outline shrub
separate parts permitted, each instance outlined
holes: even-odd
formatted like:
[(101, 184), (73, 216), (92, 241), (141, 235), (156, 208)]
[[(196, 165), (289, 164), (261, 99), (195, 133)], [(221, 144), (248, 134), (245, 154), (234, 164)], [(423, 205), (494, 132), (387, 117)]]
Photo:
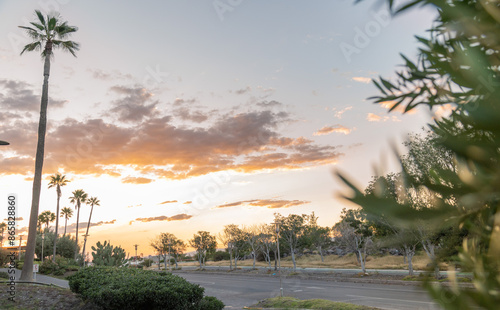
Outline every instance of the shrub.
[(230, 254), (228, 252), (224, 251), (216, 251), (213, 256), (213, 260), (216, 261), (229, 260), (230, 258)]
[[(84, 300), (90, 301), (105, 309), (191, 309), (195, 310), (208, 309), (223, 309), (216, 307), (224, 304), (214, 298), (203, 299), (204, 289), (198, 285), (189, 283), (184, 279), (170, 273), (150, 271), (133, 268), (122, 268), (97, 266), (82, 269), (75, 274), (68, 277), (70, 289), (74, 292), (80, 294)], [(205, 305), (213, 308), (205, 308), (201, 305)]]
[(223, 302), (216, 298), (211, 296), (206, 296), (200, 301), (199, 308), (199, 309), (204, 310), (222, 310), (224, 307), (225, 306)]
[(145, 267), (149, 267), (153, 264), (153, 260), (149, 259), (145, 259), (141, 262), (140, 262), (138, 266)]
[(18, 261), (16, 265), (17, 270), (18, 269), (22, 269), (24, 264), (24, 261)]
[(10, 278), (8, 273), (6, 272), (2, 272), (4, 271), (0, 272), (0, 278), (8, 279)]

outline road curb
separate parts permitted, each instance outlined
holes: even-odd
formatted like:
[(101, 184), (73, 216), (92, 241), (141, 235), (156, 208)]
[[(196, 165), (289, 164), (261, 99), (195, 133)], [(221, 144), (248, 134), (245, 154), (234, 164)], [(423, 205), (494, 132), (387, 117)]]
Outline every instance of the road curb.
[[(369, 276), (364, 278), (336, 277), (333, 275), (329, 277), (322, 275), (315, 275), (302, 273), (295, 275), (283, 275), (282, 278), (292, 278), (312, 280), (318, 280), (332, 282), (362, 283), (365, 284), (387, 284), (391, 285), (414, 286), (422, 286), (422, 282), (418, 281), (411, 281), (369, 278)], [(270, 274), (252, 273), (236, 273), (224, 271), (214, 271), (206, 270), (202, 271), (198, 270), (176, 270), (172, 273), (189, 273), (204, 274), (211, 275), (209, 274), (226, 275), (235, 275), (251, 277), (277, 277)], [(474, 288), (474, 285), (470, 283), (458, 283), (458, 287), (463, 288)], [(444, 286), (451, 286), (451, 283), (443, 282), (431, 282), (433, 283), (437, 283)]]

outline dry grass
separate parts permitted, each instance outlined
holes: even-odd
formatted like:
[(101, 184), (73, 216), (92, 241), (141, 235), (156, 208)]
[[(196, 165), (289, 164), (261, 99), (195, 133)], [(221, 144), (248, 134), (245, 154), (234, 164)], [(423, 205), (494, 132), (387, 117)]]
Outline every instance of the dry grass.
[[(304, 255), (296, 259), (297, 267), (304, 268), (313, 268), (317, 267), (330, 268), (340, 268), (351, 269), (361, 268), (354, 254), (350, 254), (341, 257), (336, 255), (325, 255), (322, 263), (319, 255)], [(409, 267), (404, 262), (404, 258), (401, 256), (385, 255), (387, 256), (368, 256), (367, 261), (366, 268), (371, 269), (406, 269)], [(426, 269), (430, 261), (426, 255), (422, 253), (414, 256), (413, 261), (413, 266), (415, 270), (421, 270)], [(281, 260), (282, 267), (294, 267), (290, 256)], [(229, 266), (229, 261), (210, 262), (206, 262), (208, 266)], [(252, 266), (253, 262), (251, 259), (238, 262), (238, 266)], [(265, 262), (257, 262), (255, 266), (262, 267), (266, 267), (269, 265)], [(198, 266), (197, 261), (183, 264), (190, 266)], [(446, 266), (441, 266), (445, 269), (446, 269)]]

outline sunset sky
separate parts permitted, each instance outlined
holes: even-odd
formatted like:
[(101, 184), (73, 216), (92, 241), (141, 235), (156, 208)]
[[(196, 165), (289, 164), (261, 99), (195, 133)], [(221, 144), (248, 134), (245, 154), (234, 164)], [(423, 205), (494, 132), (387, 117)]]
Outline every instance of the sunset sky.
[[(0, 193), (5, 202), (8, 193), (16, 193), (19, 198), (20, 231), (28, 225), (41, 90), (43, 64), (38, 53), (19, 54), (28, 39), (18, 27), (35, 19), (34, 10), (57, 10), (66, 21), (80, 28), (71, 39), (82, 44), (77, 58), (56, 50), (50, 75), (48, 127), (40, 211), (56, 211), (56, 190), (47, 188), (49, 176), (59, 171), (72, 181), (62, 191), (61, 207), (75, 207), (68, 202), (72, 191), (82, 189), (102, 202), (94, 210), (88, 245), (107, 240), (133, 254), (133, 244), (139, 244), (139, 253), (154, 254), (149, 242), (161, 232), (169, 232), (186, 241), (200, 229), (216, 235), (225, 224), (247, 225), (272, 222), (275, 211), (284, 215), (316, 212), (320, 225), (331, 226), (338, 221), (341, 209), (350, 206), (336, 196), (345, 188), (333, 175), (335, 168), (345, 172), (364, 187), (375, 172), (373, 167), (385, 163), (386, 170), (394, 168), (391, 142), (400, 143), (408, 132), (419, 132), (437, 111), (420, 110), (414, 114), (387, 113), (391, 104), (375, 105), (366, 98), (378, 94), (370, 79), (380, 76), (391, 77), (402, 62), (399, 53), (414, 57), (417, 49), (415, 34), (424, 35), (435, 15), (427, 9), (389, 19), (386, 9), (369, 0), (357, 5), (351, 0), (321, 1), (228, 1), (90, 1), (68, 0), (12, 1), (0, 0), (0, 139), (10, 142), (10, 146), (0, 146)], [(90, 206), (83, 206), (79, 216), (83, 234), (90, 211)], [(67, 223), (74, 234), (77, 214)]]

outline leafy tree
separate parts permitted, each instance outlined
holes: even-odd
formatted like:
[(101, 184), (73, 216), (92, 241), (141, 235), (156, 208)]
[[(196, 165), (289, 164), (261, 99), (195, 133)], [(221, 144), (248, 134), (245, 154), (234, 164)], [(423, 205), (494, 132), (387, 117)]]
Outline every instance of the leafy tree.
[[(58, 241), (58, 244), (56, 254), (68, 259), (74, 259), (75, 255), (79, 252), (79, 248), (76, 242), (75, 238), (69, 235), (64, 235), (60, 237), (59, 237), (57, 243)], [(50, 238), (50, 234), (49, 232), (49, 236)]]
[[(50, 231), (50, 230), (46, 228), (42, 233), (38, 234), (37, 235), (35, 253), (38, 258), (43, 260), (46, 256), (50, 255), (50, 250), (52, 249), (54, 237), (54, 233)], [(43, 245), (43, 251), (42, 250), (42, 243)]]
[(56, 250), (58, 234), (59, 223), (59, 219), (60, 201), (61, 195), (62, 197), (61, 187), (65, 186), (70, 181), (66, 179), (65, 175), (58, 173), (54, 174), (56, 175), (52, 175), (49, 183), (48, 188), (50, 188), (55, 187), (56, 189), (57, 196), (56, 217), (55, 238), (53, 246), (53, 261), (55, 264), (56, 254)]
[(195, 248), (197, 257), (199, 264), (201, 270), (205, 265), (207, 255), (213, 254), (216, 250), (217, 243), (216, 241), (216, 237), (211, 235), (206, 231), (198, 231), (198, 233), (193, 236), (193, 239), (189, 240), (189, 245), (194, 248)]
[(334, 225), (333, 229), (338, 243), (348, 252), (355, 253), (357, 259), (361, 266), (363, 273), (366, 273), (366, 259), (371, 252), (374, 246), (372, 238), (374, 233), (371, 223), (367, 220), (366, 215), (362, 210), (347, 209), (343, 208), (341, 215), (341, 220)]
[[(83, 191), (82, 189), (79, 189), (72, 192), (73, 196), (69, 198), (71, 203), (75, 204), (75, 208), (77, 211), (76, 232), (75, 231), (76, 237), (76, 243), (78, 244), (79, 223), (79, 216), (81, 205), (81, 203), (85, 203), (87, 202), (88, 194)], [(76, 260), (76, 256), (78, 252), (76, 252), (75, 254), (75, 258)]]
[(79, 44), (65, 39), (78, 30), (77, 28), (69, 25), (57, 15), (48, 15), (44, 16), (40, 11), (35, 10), (37, 20), (30, 23), (30, 26), (18, 26), (26, 31), (28, 35), (33, 41), (25, 46), (21, 52), (41, 51), (41, 56), (44, 61), (43, 82), (37, 146), (35, 158), (35, 173), (33, 183), (33, 188), (28, 237), (26, 248), (25, 261), (20, 280), (27, 281), (32, 281), (32, 271), (36, 240), (37, 224), (41, 186), (42, 173), (44, 156), (45, 138), (47, 123), (48, 89), (48, 84), (50, 72), (50, 60), (53, 55), (53, 50), (58, 48), (71, 53), (74, 57), (76, 52), (79, 48)]
[(304, 240), (305, 244), (309, 247), (316, 249), (320, 255), (322, 262), (324, 262), (324, 250), (332, 244), (330, 233), (330, 227), (322, 227), (317, 224), (317, 217), (314, 216), (314, 211), (310, 217), (310, 220), (308, 224), (305, 229)]
[(217, 238), (226, 249), (229, 254), (229, 258), (230, 270), (232, 270), (232, 260), (233, 250), (231, 240), (232, 237), (231, 232), (231, 227), (234, 226), (238, 227), (234, 224), (230, 224), (225, 226), (223, 230), (217, 234)]
[(85, 251), (88, 234), (92, 216), (94, 204), (96, 206), (100, 206), (100, 201), (95, 197), (91, 197), (87, 200), (87, 204), (90, 204), (91, 206), (91, 211), (89, 217), (89, 219), (87, 225), (86, 233), (84, 237), (84, 243), (82, 252), (82, 256), (85, 257)]
[(115, 247), (106, 241), (102, 245), (99, 240), (96, 245), (91, 247), (93, 251), (92, 255), (93, 259), (92, 263), (96, 266), (114, 266), (118, 267), (123, 266), (126, 262), (126, 254), (124, 249), (119, 246)]
[(300, 215), (292, 214), (286, 217), (282, 216), (281, 214), (275, 213), (275, 222), (281, 223), (279, 225), (280, 229), (279, 233), (285, 242), (289, 249), (293, 264), (293, 270), (296, 271), (296, 260), (295, 255), (299, 248), (300, 241), (306, 232), (306, 228), (307, 224), (311, 217), (314, 217), (314, 214), (311, 216), (304, 214)]
[(230, 270), (232, 270), (232, 260), (234, 256), (234, 268), (237, 269), (237, 262), (241, 256), (247, 248), (246, 237), (244, 231), (234, 224), (230, 224), (225, 226), (223, 230), (219, 235), (219, 239), (227, 248), (230, 255)]
[[(176, 270), (177, 269), (179, 260), (186, 248), (185, 243), (174, 235), (170, 233), (161, 233), (151, 244), (152, 247), (164, 256), (165, 269), (167, 269), (167, 261), (170, 266), (170, 259), (173, 258), (174, 260)], [(166, 259), (168, 255), (168, 260)]]
[(396, 15), (417, 5), (430, 6), (437, 9), (437, 17), (427, 37), (417, 37), (420, 44), (418, 61), (413, 61), (403, 56), (404, 66), (393, 81), (381, 78), (375, 82), (382, 94), (374, 99), (378, 102), (393, 102), (393, 109), (401, 105), (408, 111), (419, 105), (432, 107), (446, 105), (451, 108), (450, 114), (441, 118), (436, 118), (430, 128), (438, 137), (436, 143), (452, 151), (456, 169), (433, 167), (427, 172), (425, 168), (416, 172), (403, 170), (407, 177), (407, 189), (421, 188), (432, 194), (431, 207), (424, 210), (414, 210), (413, 205), (375, 196), (366, 197), (343, 176), (344, 181), (355, 191), (349, 199), (376, 213), (383, 209), (385, 214), (411, 223), (413, 217), (438, 227), (444, 223), (450, 227), (455, 226), (467, 228), (468, 234), (459, 253), (459, 266), (473, 272), (475, 290), (463, 290), (453, 280), (451, 288), (427, 284), (428, 292), (447, 309), (470, 309), (474, 308), (497, 309), (500, 302), (500, 278), (499, 270), (500, 244), (500, 212), (498, 194), (500, 190), (500, 108), (497, 101), (500, 96), (500, 77), (498, 73), (500, 61), (500, 5), (498, 1), (466, 0), (435, 1), (425, 0), (414, 0), (396, 1), (388, 0), (389, 5)]
[(72, 217), (73, 213), (73, 210), (71, 208), (65, 207), (61, 209), (61, 212), (60, 217), (64, 217), (65, 219), (65, 226), (64, 235), (66, 235), (67, 225), (67, 220)]
[(264, 256), (266, 263), (267, 261), (270, 269), (271, 267), (271, 250), (276, 254), (277, 252), (275, 239), (276, 239), (275, 229), (274, 225), (270, 224), (260, 224), (259, 227), (259, 238), (260, 248)]

